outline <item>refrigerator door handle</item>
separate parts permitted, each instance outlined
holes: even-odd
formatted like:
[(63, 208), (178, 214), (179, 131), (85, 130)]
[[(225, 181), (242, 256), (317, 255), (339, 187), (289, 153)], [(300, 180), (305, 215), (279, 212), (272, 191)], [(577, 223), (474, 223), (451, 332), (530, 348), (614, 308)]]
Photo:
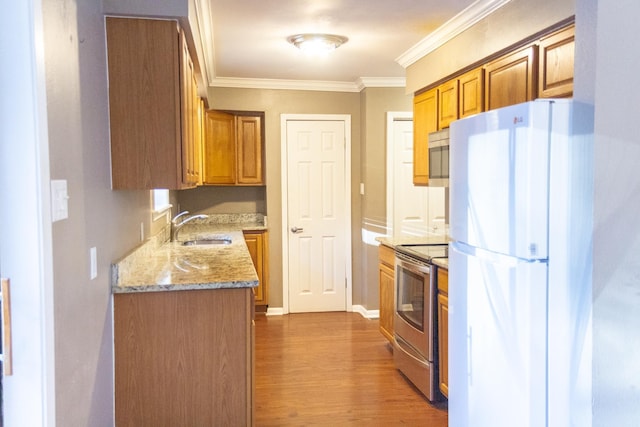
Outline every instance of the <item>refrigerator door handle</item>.
[(519, 263), (546, 263), (548, 259), (528, 258), (519, 258), (475, 247), (459, 241), (454, 241), (450, 243), (455, 249), (464, 254), (475, 257), (482, 260), (490, 262), (494, 264), (502, 264), (508, 267), (514, 267)]

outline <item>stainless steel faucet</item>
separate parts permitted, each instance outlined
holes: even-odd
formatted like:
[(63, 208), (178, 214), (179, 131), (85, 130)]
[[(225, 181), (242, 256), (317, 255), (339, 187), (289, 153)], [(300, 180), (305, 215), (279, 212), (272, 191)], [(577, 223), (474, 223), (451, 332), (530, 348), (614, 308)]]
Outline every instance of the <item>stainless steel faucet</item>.
[(183, 211), (175, 216), (172, 220), (172, 241), (177, 241), (178, 233), (181, 228), (186, 224), (191, 221), (197, 219), (203, 219), (208, 218), (208, 215), (200, 214), (187, 217), (178, 223), (178, 219), (190, 213), (187, 211)]

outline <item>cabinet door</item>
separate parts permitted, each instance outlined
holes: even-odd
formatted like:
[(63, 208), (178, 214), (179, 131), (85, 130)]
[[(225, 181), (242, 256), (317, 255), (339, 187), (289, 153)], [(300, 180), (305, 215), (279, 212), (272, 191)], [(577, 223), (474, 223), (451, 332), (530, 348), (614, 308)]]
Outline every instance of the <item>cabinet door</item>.
[(180, 61), (180, 38), (176, 21), (107, 17), (106, 21), (109, 85), (109, 103), (111, 146), (112, 189), (149, 189), (158, 188), (177, 189), (182, 188), (181, 125), (181, 112)]
[(244, 237), (260, 282), (258, 287), (255, 290), (255, 305), (268, 305), (268, 268), (267, 231), (263, 232), (259, 231), (255, 232), (251, 231), (244, 231)]
[(439, 375), (439, 389), (445, 397), (448, 397), (448, 362), (449, 358), (448, 349), (448, 277), (448, 271), (438, 267), (437, 274), (438, 295), (437, 304), (438, 332), (438, 347), (439, 355), (438, 359)]
[(486, 83), (485, 88), (485, 111), (533, 100), (537, 94), (537, 46), (530, 46), (491, 62), (485, 66)]
[(483, 82), (484, 70), (479, 68), (468, 72), (459, 77), (458, 81), (459, 83), (459, 100), (458, 104), (459, 112), (459, 118), (463, 118), (472, 115), (477, 114), (483, 111)]
[(539, 95), (541, 98), (560, 97), (571, 97), (573, 93), (574, 58), (575, 46), (574, 35), (576, 30), (572, 26), (540, 40), (540, 66)]
[(379, 273), (380, 301), (379, 305), (380, 309), (379, 317), (380, 331), (390, 342), (393, 342), (394, 330), (393, 320), (394, 318), (394, 299), (395, 279), (394, 270), (385, 264), (379, 263)]
[(185, 188), (192, 187), (198, 184), (200, 179), (199, 152), (196, 141), (198, 136), (197, 125), (197, 89), (193, 64), (188, 49), (184, 32), (180, 31), (181, 52), (180, 53), (181, 73), (180, 77), (181, 83), (181, 112), (182, 134), (181, 143), (182, 151), (181, 155), (182, 165), (182, 183)]
[(414, 158), (413, 169), (413, 183), (416, 185), (428, 185), (428, 179), (429, 166), (428, 157), (428, 134), (434, 131), (438, 130), (438, 91), (437, 88), (422, 93), (415, 96), (413, 105), (414, 125), (414, 133), (413, 137), (414, 141), (413, 154)]
[(453, 79), (443, 84), (438, 87), (439, 93), (438, 118), (438, 129), (443, 129), (448, 127), (451, 122), (458, 119), (458, 92), (459, 88), (457, 79)]
[(238, 167), (237, 184), (245, 184), (254, 185), (263, 183), (262, 158), (262, 124), (261, 117), (255, 116), (237, 116), (237, 156)]
[(394, 326), (395, 296), (395, 274), (394, 270), (395, 254), (394, 249), (384, 245), (380, 245), (378, 250), (379, 256), (379, 327), (382, 334), (393, 344), (394, 338)]
[(204, 171), (203, 184), (235, 184), (236, 180), (236, 135), (235, 116), (227, 113), (212, 110), (206, 112), (205, 121), (205, 139), (203, 150), (203, 165)]

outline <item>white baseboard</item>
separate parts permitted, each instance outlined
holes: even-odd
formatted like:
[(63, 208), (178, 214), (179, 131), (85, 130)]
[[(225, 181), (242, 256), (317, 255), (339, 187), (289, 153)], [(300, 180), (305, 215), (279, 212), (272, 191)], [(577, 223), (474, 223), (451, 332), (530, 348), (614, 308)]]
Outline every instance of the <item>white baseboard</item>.
[(368, 319), (378, 319), (379, 317), (379, 310), (367, 310), (364, 306), (358, 305), (353, 305), (352, 307), (352, 311), (360, 314), (364, 317)]
[[(364, 317), (368, 319), (379, 319), (379, 310), (368, 310), (364, 307), (360, 305), (353, 305), (351, 311), (361, 314)], [(284, 309), (281, 307), (268, 307), (266, 314), (267, 316), (271, 316), (284, 315)]]
[(284, 309), (281, 307), (268, 307), (266, 314), (268, 316), (284, 315)]

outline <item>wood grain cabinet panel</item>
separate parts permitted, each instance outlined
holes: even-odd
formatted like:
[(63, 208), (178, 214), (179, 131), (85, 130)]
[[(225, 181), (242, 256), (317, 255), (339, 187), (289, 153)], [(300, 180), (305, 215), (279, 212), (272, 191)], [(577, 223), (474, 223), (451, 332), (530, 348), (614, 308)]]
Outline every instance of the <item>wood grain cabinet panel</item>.
[(436, 88), (414, 96), (413, 105), (413, 175), (413, 181), (414, 185), (428, 185), (429, 162), (428, 161), (428, 134), (438, 130), (438, 89)]
[(451, 122), (458, 119), (458, 101), (459, 103), (458, 94), (459, 88), (458, 79), (453, 79), (442, 84), (438, 88), (439, 95), (438, 110), (438, 129), (443, 129), (448, 127)]
[(249, 426), (253, 424), (253, 347), (253, 294), (250, 288), (129, 293), (114, 294), (115, 419), (118, 427), (154, 426), (181, 427), (204, 426)]
[(458, 118), (462, 118), (482, 112), (484, 107), (483, 98), (483, 82), (484, 71), (481, 67), (461, 75), (458, 79), (459, 89)]
[(268, 270), (268, 231), (252, 231), (248, 230), (243, 232), (246, 243), (259, 279), (259, 283), (258, 287), (254, 288), (255, 300), (255, 305), (262, 307), (266, 310), (268, 303), (268, 281), (269, 277)]
[(573, 93), (574, 59), (575, 52), (575, 28), (572, 26), (540, 40), (540, 62), (539, 97), (543, 98), (558, 97), (571, 97)]
[(395, 253), (393, 249), (383, 245), (379, 245), (379, 317), (380, 331), (392, 344), (394, 340), (394, 328), (395, 294), (395, 274), (394, 269), (395, 257)]
[(448, 269), (437, 268), (437, 275), (438, 292), (437, 303), (438, 339), (438, 361), (439, 383), (439, 389), (444, 396), (448, 398), (448, 358), (449, 360), (448, 346)]
[(111, 145), (112, 189), (152, 189), (156, 188), (179, 189), (195, 187), (199, 180), (199, 165), (195, 157), (198, 150), (193, 124), (195, 114), (192, 107), (195, 81), (193, 77), (193, 67), (183, 33), (176, 21), (106, 17), (107, 52), (109, 83), (109, 104)]
[(237, 184), (259, 185), (263, 183), (262, 159), (262, 155), (263, 146), (262, 142), (261, 117), (255, 116), (237, 116), (237, 157), (238, 167)]
[(535, 44), (507, 55), (487, 64), (485, 68), (485, 107), (486, 111), (533, 100), (537, 95), (537, 54), (538, 48)]
[(204, 185), (264, 185), (263, 157), (263, 117), (261, 113), (252, 114), (239, 114), (227, 112), (208, 110), (205, 117), (205, 133), (203, 151), (204, 177), (202, 181)]
[(203, 184), (235, 184), (236, 180), (236, 128), (235, 115), (219, 111), (209, 110), (205, 116), (205, 132), (203, 150)]

